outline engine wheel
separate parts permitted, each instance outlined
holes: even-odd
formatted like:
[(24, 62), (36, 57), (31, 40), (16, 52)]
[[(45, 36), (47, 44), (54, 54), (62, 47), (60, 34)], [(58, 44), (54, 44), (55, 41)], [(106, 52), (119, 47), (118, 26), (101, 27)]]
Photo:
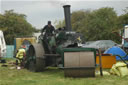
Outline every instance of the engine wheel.
[(33, 72), (40, 72), (44, 70), (45, 66), (45, 57), (43, 56), (44, 54), (44, 50), (42, 45), (40, 44), (33, 44), (35, 45), (31, 45), (29, 48), (28, 53), (28, 60), (29, 58), (28, 66), (28, 70), (32, 71)]

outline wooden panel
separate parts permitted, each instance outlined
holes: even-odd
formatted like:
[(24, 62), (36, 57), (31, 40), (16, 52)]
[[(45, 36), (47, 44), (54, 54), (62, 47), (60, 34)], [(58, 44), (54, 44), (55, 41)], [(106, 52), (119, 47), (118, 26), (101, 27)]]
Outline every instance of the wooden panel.
[(79, 67), (79, 54), (81, 53), (77, 52), (65, 52), (64, 55), (64, 66), (67, 67)]
[(80, 52), (80, 67), (94, 67), (95, 65), (94, 52)]

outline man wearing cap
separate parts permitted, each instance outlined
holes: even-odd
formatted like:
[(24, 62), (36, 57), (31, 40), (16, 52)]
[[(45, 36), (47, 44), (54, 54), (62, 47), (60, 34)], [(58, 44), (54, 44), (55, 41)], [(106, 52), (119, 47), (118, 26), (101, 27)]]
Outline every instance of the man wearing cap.
[[(53, 35), (54, 35), (55, 29), (51, 24), (51, 21), (48, 21), (48, 25), (44, 26), (44, 27), (41, 31), (41, 32), (43, 36), (43, 40), (45, 41), (42, 41), (46, 44), (47, 44), (45, 48), (47, 51), (48, 49), (51, 50), (51, 48), (53, 48), (56, 44), (55, 39)], [(44, 33), (45, 33), (45, 34), (44, 35)], [(54, 43), (53, 44), (53, 42), (54, 42)], [(50, 51), (50, 52), (51, 52), (52, 51)]]
[(55, 30), (55, 28), (51, 25), (51, 21), (48, 21), (48, 25), (45, 25), (43, 29), (42, 28), (41, 33), (45, 32), (45, 36), (52, 36), (54, 34)]

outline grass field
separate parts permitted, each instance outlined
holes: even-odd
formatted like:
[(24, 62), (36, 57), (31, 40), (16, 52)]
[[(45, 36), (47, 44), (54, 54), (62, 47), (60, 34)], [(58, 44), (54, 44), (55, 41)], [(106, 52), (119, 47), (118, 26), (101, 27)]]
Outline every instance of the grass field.
[(102, 76), (97, 76), (93, 78), (66, 78), (65, 79), (64, 74), (63, 70), (62, 70), (55, 68), (51, 68), (47, 69), (43, 72), (35, 73), (29, 71), (25, 69), (18, 70), (16, 69), (9, 69), (9, 67), (0, 67), (0, 85), (128, 85), (128, 76), (124, 77), (119, 77), (114, 75), (106, 76), (100, 77)]

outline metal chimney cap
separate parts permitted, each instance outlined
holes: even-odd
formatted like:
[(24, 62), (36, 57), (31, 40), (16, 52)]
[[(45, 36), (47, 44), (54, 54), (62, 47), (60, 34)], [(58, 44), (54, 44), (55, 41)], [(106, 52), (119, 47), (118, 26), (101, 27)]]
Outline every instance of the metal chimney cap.
[(70, 5), (65, 5), (62, 7), (70, 7)]

